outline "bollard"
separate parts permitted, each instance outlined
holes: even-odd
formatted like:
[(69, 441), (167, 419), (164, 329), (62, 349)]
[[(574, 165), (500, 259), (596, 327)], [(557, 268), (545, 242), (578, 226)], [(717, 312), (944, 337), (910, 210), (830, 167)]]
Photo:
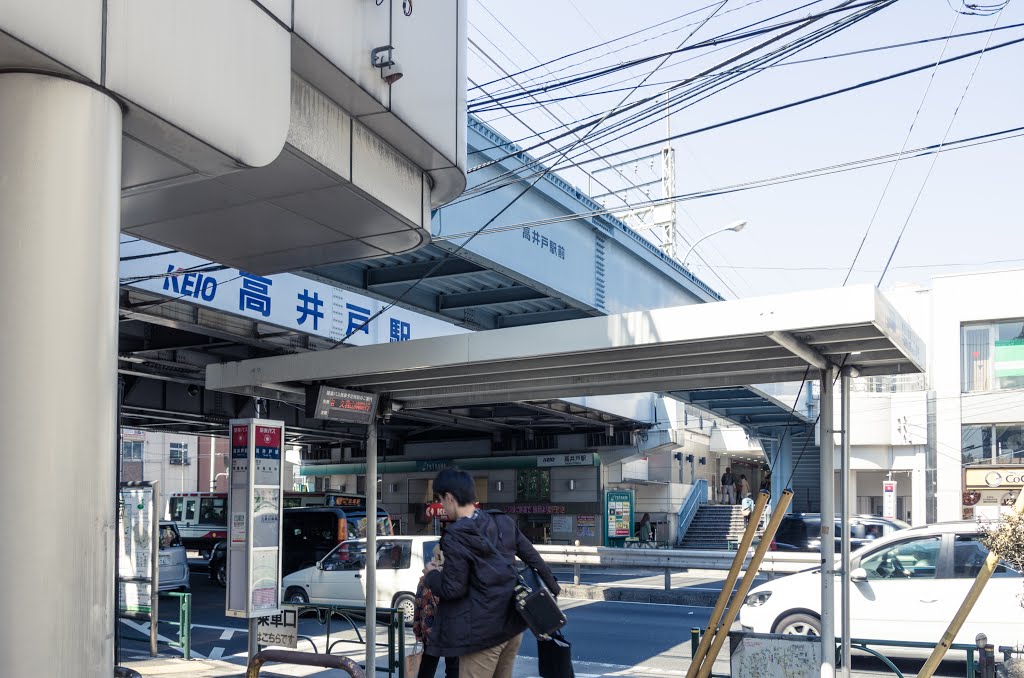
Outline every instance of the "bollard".
[[(574, 585), (580, 585), (580, 573), (581, 567), (578, 562), (574, 564), (573, 575), (573, 581)], [(580, 540), (576, 539), (575, 542), (575, 547), (579, 547), (581, 545)]]
[(994, 646), (991, 644), (987, 644), (981, 652), (981, 678), (995, 678), (995, 665)]
[(671, 575), (671, 569), (666, 567), (664, 574), (664, 587), (665, 591), (671, 591), (672, 586)]
[(700, 641), (701, 631), (699, 627), (691, 627), (691, 658), (696, 656)]

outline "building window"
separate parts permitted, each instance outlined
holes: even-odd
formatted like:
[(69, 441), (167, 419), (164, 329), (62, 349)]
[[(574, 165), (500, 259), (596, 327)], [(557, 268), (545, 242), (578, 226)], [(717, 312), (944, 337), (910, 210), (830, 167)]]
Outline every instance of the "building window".
[(1024, 388), (1024, 319), (989, 324), (965, 325), (962, 329), (962, 355), (961, 359), (962, 379), (962, 392), (970, 392)]
[(962, 427), (962, 461), (963, 465), (988, 464), (1024, 464), (1024, 424), (1017, 424), (979, 425), (966, 425)]
[(539, 469), (520, 469), (517, 474), (517, 489), (516, 496), (517, 502), (546, 502), (550, 500), (550, 470), (537, 468)]
[(143, 461), (144, 440), (124, 440), (122, 443), (122, 460), (127, 461)]
[(190, 461), (187, 443), (173, 442), (170, 445), (170, 463), (177, 465), (189, 465)]

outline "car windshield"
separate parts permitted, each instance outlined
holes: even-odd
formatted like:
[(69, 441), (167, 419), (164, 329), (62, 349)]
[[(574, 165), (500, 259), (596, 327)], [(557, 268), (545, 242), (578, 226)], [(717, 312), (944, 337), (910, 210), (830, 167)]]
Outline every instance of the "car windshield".
[(929, 536), (915, 539), (910, 539), (886, 546), (864, 556), (860, 566), (865, 570), (868, 579), (913, 578), (935, 578), (940, 546), (940, 536)]
[(322, 569), (326, 571), (353, 570), (360, 570), (365, 568), (366, 558), (366, 542), (347, 541), (340, 544), (320, 561)]

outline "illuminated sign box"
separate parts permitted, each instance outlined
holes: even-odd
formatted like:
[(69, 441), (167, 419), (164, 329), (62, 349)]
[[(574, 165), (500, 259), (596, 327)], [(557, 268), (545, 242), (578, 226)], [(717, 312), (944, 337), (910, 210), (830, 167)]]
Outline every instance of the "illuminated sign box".
[(376, 408), (376, 395), (327, 386), (313, 386), (306, 389), (306, 408), (305, 415), (309, 418), (339, 421), (351, 423), (370, 424)]

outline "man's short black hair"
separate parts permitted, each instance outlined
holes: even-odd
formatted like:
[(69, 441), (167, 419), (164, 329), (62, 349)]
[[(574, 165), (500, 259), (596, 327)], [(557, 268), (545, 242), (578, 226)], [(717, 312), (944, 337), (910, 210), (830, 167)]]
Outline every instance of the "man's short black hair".
[(439, 472), (433, 483), (434, 494), (440, 497), (449, 492), (460, 506), (473, 505), (476, 501), (475, 484), (472, 477), (466, 472), (456, 468), (449, 468)]

